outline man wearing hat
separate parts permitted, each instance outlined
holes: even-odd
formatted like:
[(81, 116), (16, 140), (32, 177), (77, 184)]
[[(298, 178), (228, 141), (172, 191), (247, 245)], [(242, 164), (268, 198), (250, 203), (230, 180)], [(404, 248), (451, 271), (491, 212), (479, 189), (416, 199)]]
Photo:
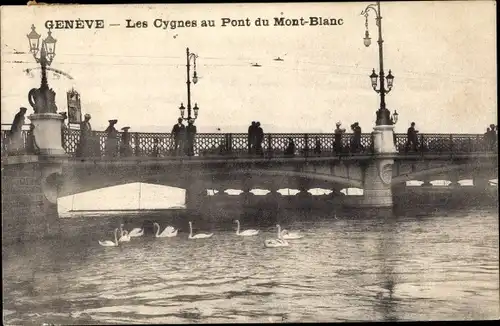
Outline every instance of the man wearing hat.
[(19, 152), (23, 149), (24, 145), (22, 134), (22, 128), (25, 123), (25, 115), (27, 110), (25, 107), (21, 107), (19, 111), (15, 116), (11, 126), (9, 137), (9, 151), (13, 153)]
[(342, 136), (346, 131), (346, 129), (344, 128), (339, 128), (341, 127), (341, 123), (340, 121), (336, 123), (336, 128), (334, 132), (334, 137), (335, 143), (334, 141), (334, 146), (336, 153), (341, 153), (342, 149)]
[(185, 129), (186, 129), (182, 122), (183, 122), (183, 118), (178, 118), (178, 123), (174, 125), (172, 129), (171, 134), (174, 139), (175, 144), (174, 147), (175, 154), (177, 155), (181, 153), (183, 148), (183, 144), (185, 136)]
[(105, 144), (105, 155), (111, 157), (112, 157), (116, 156), (118, 149), (118, 132), (116, 128), (114, 126), (117, 122), (119, 120), (113, 119), (112, 120), (108, 120), (109, 124), (105, 131), (107, 135), (107, 138)]
[(413, 151), (417, 151), (417, 136), (418, 130), (415, 129), (415, 122), (411, 122), (411, 126), (408, 128), (407, 133), (407, 139), (408, 143), (407, 144), (407, 148)]
[(89, 156), (91, 147), (92, 140), (91, 135), (92, 137), (92, 128), (90, 123), (91, 115), (87, 113), (87, 114), (84, 115), (84, 119), (85, 120), (80, 123), (80, 140), (77, 148), (76, 155), (79, 157)]
[(125, 157), (130, 156), (131, 156), (132, 152), (132, 149), (130, 143), (130, 133), (127, 131), (131, 128), (128, 126), (121, 128), (122, 131), (120, 147), (120, 155)]

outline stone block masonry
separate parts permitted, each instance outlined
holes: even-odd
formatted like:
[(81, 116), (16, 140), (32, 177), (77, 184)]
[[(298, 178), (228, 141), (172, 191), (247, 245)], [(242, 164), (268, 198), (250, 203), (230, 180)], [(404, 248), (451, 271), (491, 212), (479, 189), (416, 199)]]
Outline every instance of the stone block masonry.
[(4, 243), (9, 243), (44, 238), (57, 235), (60, 229), (57, 208), (57, 204), (49, 202), (44, 194), (42, 185), (44, 180), (44, 176), (42, 172), (44, 168), (44, 163), (37, 162), (33, 162), (16, 164), (6, 164), (2, 166), (2, 232), (2, 239)]

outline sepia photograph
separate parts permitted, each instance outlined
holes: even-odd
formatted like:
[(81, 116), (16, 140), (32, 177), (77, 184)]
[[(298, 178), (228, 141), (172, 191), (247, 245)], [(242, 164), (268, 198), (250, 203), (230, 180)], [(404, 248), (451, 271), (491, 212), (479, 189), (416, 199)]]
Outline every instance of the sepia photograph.
[(1, 166), (3, 321), (5, 325), (55, 325), (367, 322), (494, 320), (500, 318), (499, 251), (496, 1), (397, 1), (296, 3), (56, 4), (34, 4), (0, 7), (1, 83)]

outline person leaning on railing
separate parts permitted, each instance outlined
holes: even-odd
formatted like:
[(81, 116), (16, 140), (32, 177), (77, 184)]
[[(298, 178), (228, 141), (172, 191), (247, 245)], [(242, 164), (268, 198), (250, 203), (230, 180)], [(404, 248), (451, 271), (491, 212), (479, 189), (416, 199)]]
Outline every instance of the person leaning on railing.
[(27, 154), (30, 154), (35, 155), (39, 154), (39, 148), (36, 142), (35, 136), (34, 133), (35, 126), (32, 124), (30, 124), (30, 128), (28, 132), (27, 133), (26, 146), (26, 150)]
[(24, 143), (23, 139), (22, 128), (25, 122), (25, 115), (27, 110), (25, 107), (21, 107), (19, 111), (15, 116), (10, 129), (9, 135), (8, 148), (10, 153), (17, 154), (22, 152), (24, 148)]

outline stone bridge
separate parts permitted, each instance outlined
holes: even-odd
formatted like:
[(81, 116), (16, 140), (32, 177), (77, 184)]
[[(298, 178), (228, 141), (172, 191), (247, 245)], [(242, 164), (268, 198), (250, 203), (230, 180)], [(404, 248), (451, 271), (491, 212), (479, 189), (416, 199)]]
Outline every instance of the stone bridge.
[[(113, 150), (105, 149), (110, 143), (102, 133), (95, 133), (92, 148), (87, 155), (76, 155), (80, 134), (74, 130), (64, 131), (47, 128), (43, 137), (36, 137), (44, 142), (30, 143), (34, 137), (28, 132), (23, 133), (24, 146), (13, 151), (8, 145), (6, 133), (2, 133), (2, 202), (4, 230), (11, 230), (14, 238), (53, 234), (58, 230), (57, 198), (100, 188), (135, 182), (143, 182), (173, 186), (186, 189), (186, 206), (195, 210), (208, 189), (236, 188), (247, 190), (254, 188), (280, 189), (284, 187), (297, 188), (302, 192), (312, 188), (326, 188), (337, 192), (343, 188), (354, 187), (363, 189), (364, 195), (349, 204), (359, 207), (392, 207), (392, 188), (409, 180), (429, 181), (441, 178), (455, 182), (464, 179), (473, 179), (475, 185), (483, 186), (498, 175), (498, 155), (495, 147), (481, 135), (452, 135), (426, 134), (420, 135), (418, 145), (410, 151), (405, 136), (392, 133), (392, 126), (376, 126), (373, 134), (363, 134), (358, 140), (346, 133), (339, 139), (332, 134), (268, 134), (259, 153), (249, 152), (246, 134), (199, 134), (196, 139), (194, 151), (189, 155), (174, 153), (170, 134), (134, 134), (127, 145), (130, 150), (125, 155), (119, 150), (123, 144), (119, 140), (111, 142)], [(291, 138), (296, 145), (292, 153), (285, 150)]]
[[(229, 188), (250, 189), (256, 188), (277, 189), (286, 187), (307, 190), (313, 188), (331, 189), (336, 192), (348, 187), (364, 189), (368, 171), (374, 159), (373, 155), (358, 154), (349, 156), (277, 158), (256, 158), (226, 157), (222, 159), (193, 157), (185, 159), (165, 158), (136, 158), (83, 160), (69, 159), (63, 166), (59, 183), (59, 196), (66, 196), (107, 187), (136, 182), (141, 182), (165, 185), (202, 192), (206, 189), (225, 189)], [(394, 186), (412, 180), (426, 181), (438, 179), (450, 180), (455, 183), (464, 179), (474, 179), (476, 184), (483, 183), (498, 176), (497, 155), (493, 153), (477, 153), (473, 154), (429, 154), (425, 155), (405, 154), (385, 155), (384, 158), (394, 161), (389, 181)]]

